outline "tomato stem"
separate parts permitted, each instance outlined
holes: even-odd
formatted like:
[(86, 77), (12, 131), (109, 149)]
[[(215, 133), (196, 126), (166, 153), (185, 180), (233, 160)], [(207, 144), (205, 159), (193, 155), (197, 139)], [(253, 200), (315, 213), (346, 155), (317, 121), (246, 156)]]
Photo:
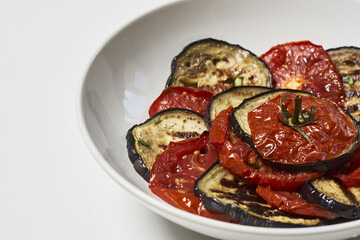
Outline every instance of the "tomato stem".
[[(284, 100), (290, 95), (285, 95), (280, 101), (280, 106), (282, 111), (278, 113), (278, 120), (283, 124), (295, 130), (301, 134), (309, 143), (311, 145), (313, 144), (307, 135), (300, 127), (305, 126), (313, 122), (315, 117), (315, 114), (317, 110), (317, 108), (313, 106), (312, 105), (311, 110), (305, 110), (301, 111), (301, 107), (302, 97), (298, 95), (296, 95), (294, 99), (295, 103), (295, 105), (293, 115), (290, 114), (284, 105)], [(281, 119), (281, 116), (283, 116), (284, 120)]]

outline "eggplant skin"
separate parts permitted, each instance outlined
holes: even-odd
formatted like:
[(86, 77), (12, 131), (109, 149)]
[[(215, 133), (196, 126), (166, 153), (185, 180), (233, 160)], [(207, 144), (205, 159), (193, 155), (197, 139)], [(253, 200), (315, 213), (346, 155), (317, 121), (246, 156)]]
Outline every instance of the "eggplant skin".
[[(327, 50), (333, 62), (335, 67), (339, 73), (342, 79), (343, 86), (345, 94), (345, 100), (344, 105), (346, 110), (358, 121), (360, 120), (360, 48), (352, 46), (348, 46), (344, 47), (334, 48)], [(350, 78), (352, 79), (352, 83), (348, 83)]]
[(210, 211), (223, 213), (241, 224), (246, 225), (265, 227), (305, 227), (322, 225), (323, 221), (318, 218), (306, 218), (282, 212), (279, 210), (274, 208), (264, 201), (256, 192), (256, 185), (245, 182), (241, 178), (236, 176), (226, 169), (222, 167), (220, 163), (216, 162), (196, 181), (194, 191), (197, 196), (200, 197), (206, 209)]
[(253, 139), (251, 135), (251, 131), (247, 121), (247, 113), (251, 111), (262, 104), (279, 95), (286, 92), (293, 93), (299, 95), (317, 97), (309, 92), (287, 89), (276, 89), (271, 91), (265, 92), (244, 100), (237, 108), (235, 108), (230, 117), (230, 122), (238, 137), (250, 145), (259, 157), (265, 162), (279, 169), (287, 171), (326, 171), (340, 166), (344, 164), (349, 161), (352, 154), (358, 145), (360, 136), (360, 126), (352, 116), (347, 111), (342, 108), (341, 109), (344, 113), (351, 121), (356, 129), (357, 134), (351, 146), (344, 153), (337, 157), (332, 159), (316, 162), (301, 164), (285, 164), (268, 160), (267, 159), (263, 159), (262, 155), (258, 152), (253, 142)]
[(242, 78), (242, 85), (273, 87), (272, 78), (272, 74), (264, 61), (251, 52), (238, 45), (233, 44), (223, 41), (211, 38), (206, 38), (190, 43), (172, 60), (171, 69), (171, 73), (166, 83), (166, 87), (173, 86), (181, 86), (198, 88), (209, 91), (216, 94), (234, 86), (234, 78)]
[(323, 207), (331, 210), (335, 212), (340, 216), (344, 218), (352, 219), (356, 218), (360, 218), (360, 207), (359, 196), (360, 198), (359, 190), (348, 188), (344, 186), (336, 180), (325, 177), (321, 177), (323, 178), (312, 181), (309, 181), (302, 185), (299, 190), (303, 198), (310, 203), (319, 205)]
[[(166, 148), (170, 141), (180, 141), (190, 137), (195, 137), (207, 130), (206, 124), (203, 118), (203, 116), (196, 112), (191, 110), (178, 108), (172, 108), (161, 111), (155, 114), (144, 122), (140, 124), (135, 125), (129, 129), (126, 135), (128, 156), (138, 174), (143, 177), (146, 181), (150, 181), (150, 172), (157, 156), (161, 154)], [(146, 146), (140, 142), (143, 140), (151, 146)]]
[(239, 87), (233, 87), (218, 94), (212, 97), (207, 105), (204, 117), (206, 123), (210, 128), (211, 123), (215, 118), (222, 110), (226, 109), (231, 106), (235, 108), (240, 104), (246, 99), (252, 97), (256, 95), (264, 92), (274, 90), (271, 88), (259, 86), (241, 86)]

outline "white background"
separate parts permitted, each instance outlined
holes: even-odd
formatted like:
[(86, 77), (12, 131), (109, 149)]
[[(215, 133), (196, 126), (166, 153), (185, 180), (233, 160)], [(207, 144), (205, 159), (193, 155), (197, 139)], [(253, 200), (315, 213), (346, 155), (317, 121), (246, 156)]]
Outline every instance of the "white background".
[(0, 79), (1, 83), (0, 106), (0, 141), (2, 147), (0, 151), (0, 239), (84, 239), (88, 240), (95, 239), (139, 239), (156, 240), (205, 239), (209, 238), (182, 228), (164, 219), (141, 205), (111, 179), (92, 157), (82, 141), (76, 122), (76, 96), (81, 79), (91, 59), (104, 42), (125, 25), (139, 16), (171, 1), (168, 0), (104, 0), (100, 1), (70, 0), (13, 0), (0, 0)]

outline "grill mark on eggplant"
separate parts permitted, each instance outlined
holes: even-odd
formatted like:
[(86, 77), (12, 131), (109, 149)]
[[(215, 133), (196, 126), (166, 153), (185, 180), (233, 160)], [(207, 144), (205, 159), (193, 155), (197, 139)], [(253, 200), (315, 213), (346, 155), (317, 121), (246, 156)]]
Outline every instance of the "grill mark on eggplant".
[[(171, 108), (157, 113), (141, 124), (134, 125), (131, 129), (129, 129), (126, 136), (128, 155), (137, 173), (143, 177), (148, 182), (150, 177), (150, 172), (157, 156), (161, 154), (166, 149), (168, 144), (172, 141), (179, 141), (191, 137), (199, 136), (202, 132), (208, 130), (203, 119), (203, 116), (191, 110), (176, 108)], [(149, 143), (149, 146), (145, 146), (140, 143), (139, 140)], [(161, 121), (156, 124), (155, 123), (161, 119)]]
[(345, 63), (345, 64), (351, 67), (355, 66), (356, 64), (360, 64), (360, 59), (356, 58), (352, 56), (353, 57), (351, 57), (343, 62)]
[[(360, 48), (352, 46), (348, 47), (342, 47), (330, 49), (327, 50), (334, 64), (342, 79), (344, 89), (345, 93), (345, 99), (344, 106), (358, 122), (360, 119), (360, 110), (359, 106), (354, 106), (360, 104), (360, 83), (359, 85), (360, 77)], [(349, 84), (349, 80), (351, 76), (353, 84)]]
[(242, 224), (247, 225), (267, 227), (302, 227), (320, 225), (324, 222), (318, 218), (311, 218), (299, 216), (283, 212), (273, 207), (269, 204), (256, 193), (256, 185), (248, 183), (239, 177), (234, 175), (229, 171), (224, 168), (217, 162), (204, 173), (196, 182), (194, 190), (195, 194), (200, 197), (203, 202), (205, 207), (210, 211), (219, 212), (223, 213)]
[(159, 144), (158, 147), (164, 150), (167, 148), (167, 145)]
[[(254, 213), (265, 217), (284, 216), (293, 217), (295, 216), (284, 212), (280, 212), (272, 207), (255, 192), (256, 186), (251, 184), (250, 185), (246, 184), (239, 184), (240, 182), (235, 177), (234, 181), (230, 181), (226, 179), (221, 179), (220, 182), (222, 186), (233, 189), (236, 189), (235, 193), (230, 192), (226, 192), (219, 190), (214, 189), (210, 189), (210, 191), (220, 194), (217, 196), (224, 199), (230, 199), (237, 203), (237, 204), (241, 204), (247, 206)], [(303, 217), (301, 218), (311, 219), (313, 218)]]
[(186, 139), (186, 138), (190, 138), (199, 136), (199, 133), (195, 132), (176, 132), (172, 134), (172, 136)]
[(345, 186), (339, 183), (339, 181), (337, 181), (340, 187), (340, 188), (343, 193), (347, 198), (350, 202), (351, 204), (355, 205), (359, 205), (359, 203), (353, 193), (349, 191), (349, 189)]
[(360, 104), (356, 104), (354, 105), (348, 106), (346, 107), (346, 111), (350, 112), (351, 113), (356, 112), (360, 110)]
[(360, 89), (354, 89), (350, 90), (346, 90), (344, 91), (345, 93), (345, 98), (359, 97), (360, 95)]

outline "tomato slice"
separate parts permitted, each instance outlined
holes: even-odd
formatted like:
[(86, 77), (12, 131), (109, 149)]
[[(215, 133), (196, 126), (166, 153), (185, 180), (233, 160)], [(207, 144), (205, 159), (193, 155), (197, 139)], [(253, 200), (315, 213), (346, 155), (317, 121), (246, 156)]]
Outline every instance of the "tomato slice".
[(288, 213), (307, 216), (323, 218), (330, 219), (334, 219), (340, 217), (336, 213), (322, 207), (318, 205), (308, 203), (305, 199), (303, 199), (299, 193), (295, 192), (279, 191), (275, 191), (268, 187), (261, 186), (257, 186), (256, 193), (262, 197), (266, 202), (280, 210)]
[(301, 164), (319, 162), (335, 158), (343, 154), (345, 150), (349, 148), (356, 137), (356, 128), (348, 116), (346, 116), (340, 108), (332, 102), (319, 98), (306, 96), (302, 96), (302, 110), (309, 110), (313, 107), (317, 108), (314, 120), (311, 124), (301, 127), (313, 144), (311, 144), (298, 132), (283, 124), (278, 119), (278, 115), (281, 110), (280, 104), (281, 100), (284, 96), (289, 96), (283, 101), (284, 105), (290, 113), (294, 113), (294, 102), (295, 94), (288, 94), (283, 93), (261, 105), (248, 113), (248, 121), (255, 147), (264, 159), (285, 164)]
[(322, 46), (316, 45), (308, 41), (301, 41), (299, 42), (293, 42), (277, 45), (264, 54), (260, 56), (266, 63), (273, 75), (273, 80), (275, 88), (285, 88), (303, 90), (314, 94), (320, 97), (326, 98), (333, 101), (342, 107), (344, 99), (344, 92), (341, 79), (328, 53), (324, 50)]
[(226, 140), (223, 146), (220, 147), (219, 154), (220, 161), (223, 166), (228, 169), (235, 174), (250, 182), (254, 183), (258, 185), (269, 186), (275, 190), (289, 190), (296, 189), (307, 181), (312, 180), (321, 176), (322, 174), (318, 172), (288, 172), (277, 170), (267, 166), (268, 170), (256, 169), (246, 164), (246, 162), (254, 162), (257, 158), (256, 154), (252, 151), (251, 147), (242, 141), (238, 141), (236, 149), (234, 146), (229, 140)]
[(183, 108), (192, 110), (204, 115), (207, 104), (213, 95), (213, 94), (207, 91), (204, 91), (193, 88), (181, 87), (175, 86), (171, 87), (165, 88), (158, 98), (153, 102), (149, 109), (149, 115), (151, 116), (160, 111), (171, 108)]
[(217, 149), (211, 145), (208, 139), (208, 133), (206, 132), (197, 137), (191, 138), (178, 142), (171, 142), (163, 153), (159, 155), (154, 164), (151, 171), (151, 175), (149, 185), (150, 190), (159, 197), (173, 206), (192, 213), (224, 221), (233, 222), (230, 218), (223, 214), (211, 212), (205, 209), (199, 198), (194, 195), (194, 189), (195, 181), (217, 160), (218, 154)]

